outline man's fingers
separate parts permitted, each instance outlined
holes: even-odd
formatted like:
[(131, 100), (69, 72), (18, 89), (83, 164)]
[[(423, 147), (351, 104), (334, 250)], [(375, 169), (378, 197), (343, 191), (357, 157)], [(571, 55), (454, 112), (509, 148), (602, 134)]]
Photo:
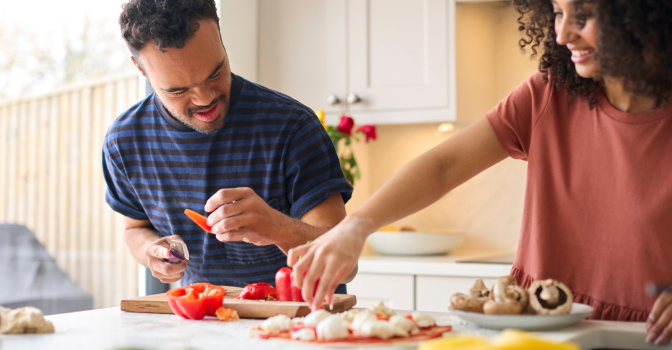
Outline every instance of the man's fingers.
[(170, 258), (170, 253), (168, 248), (155, 244), (148, 246), (145, 250), (145, 254), (148, 256), (153, 257), (159, 259), (166, 259)]
[(206, 212), (210, 212), (215, 211), (219, 207), (224, 204), (231, 203), (237, 201), (250, 194), (255, 192), (252, 189), (244, 187), (240, 188), (222, 189), (218, 191), (212, 196), (208, 200), (204, 208)]
[(249, 223), (250, 215), (242, 214), (237, 216), (226, 218), (216, 223), (216, 225), (212, 227), (211, 232), (215, 234), (219, 234), (226, 233), (238, 230), (245, 226)]
[(245, 241), (245, 235), (244, 231), (240, 230), (236, 230), (227, 232), (224, 233), (216, 234), (216, 237), (218, 241), (223, 242), (234, 242)]
[(207, 224), (212, 227), (213, 227), (219, 222), (227, 218), (233, 217), (241, 214), (243, 211), (242, 205), (245, 201), (242, 200), (227, 204), (222, 205), (217, 208), (208, 216), (207, 220)]

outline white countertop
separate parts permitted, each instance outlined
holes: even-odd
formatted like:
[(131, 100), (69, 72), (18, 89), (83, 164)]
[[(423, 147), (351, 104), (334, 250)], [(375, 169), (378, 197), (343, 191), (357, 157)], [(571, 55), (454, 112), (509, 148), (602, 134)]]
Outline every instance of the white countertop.
[[(88, 349), (88, 350), (129, 348), (169, 350), (174, 349), (239, 349), (246, 350), (324, 348), (318, 345), (276, 340), (261, 340), (248, 336), (247, 332), (250, 327), (260, 324), (262, 320), (243, 319), (237, 322), (220, 322), (213, 318), (199, 321), (186, 320), (174, 315), (130, 313), (123, 312), (118, 308), (109, 308), (88, 311), (46, 316), (55, 325), (56, 334), (0, 335), (0, 349), (4, 350), (53, 349), (57, 350)], [(541, 332), (537, 334), (550, 339), (560, 341), (569, 340), (579, 343), (585, 350), (597, 347), (627, 349), (672, 349), (672, 346), (659, 347), (644, 343), (645, 332), (643, 323), (632, 323), (597, 321), (582, 321), (576, 325), (562, 330), (550, 332)], [(498, 331), (478, 328), (446, 313), (430, 313), (442, 325), (451, 324), (455, 329), (450, 333), (459, 334), (474, 334), (490, 337), (497, 336)], [(415, 348), (415, 346), (378, 346), (376, 349), (388, 349)]]
[(460, 261), (478, 259), (503, 254), (501, 253), (489, 253), (477, 253), (455, 254), (436, 256), (390, 256), (367, 254), (362, 255), (359, 260), (359, 269), (358, 273), (408, 275), (445, 276), (458, 277), (497, 278), (505, 275), (509, 275), (512, 265), (508, 264), (480, 263), (457, 263)]

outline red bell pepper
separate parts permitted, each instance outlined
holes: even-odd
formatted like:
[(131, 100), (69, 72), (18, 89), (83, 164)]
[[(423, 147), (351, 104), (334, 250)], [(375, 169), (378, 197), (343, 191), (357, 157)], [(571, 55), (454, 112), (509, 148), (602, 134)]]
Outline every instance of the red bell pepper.
[[(275, 278), (278, 295), (279, 300), (284, 301), (296, 301), (303, 302), (304, 300), (302, 296), (301, 290), (292, 284), (294, 273), (291, 268), (287, 267), (282, 267), (276, 274)], [(313, 293), (314, 295), (319, 284), (319, 277), (316, 283)], [(305, 271), (304, 274), (305, 277)]]
[(276, 289), (268, 283), (262, 283), (256, 283), (250, 284), (244, 287), (240, 294), (236, 299), (257, 299), (274, 300), (278, 298), (278, 294)]
[(221, 286), (217, 286), (207, 283), (198, 283), (169, 290), (166, 294), (170, 308), (176, 314), (184, 318), (198, 320), (203, 319), (206, 315), (210, 316), (214, 316), (217, 309), (222, 306), (225, 293), (225, 289)]
[(211, 231), (212, 227), (207, 224), (207, 218), (189, 209), (185, 209), (184, 214), (185, 214), (200, 227), (206, 231), (210, 233), (212, 233)]

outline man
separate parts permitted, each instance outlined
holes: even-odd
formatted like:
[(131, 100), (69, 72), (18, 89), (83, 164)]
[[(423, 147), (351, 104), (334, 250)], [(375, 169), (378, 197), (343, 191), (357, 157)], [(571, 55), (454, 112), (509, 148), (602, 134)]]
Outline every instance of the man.
[[(123, 36), (131, 52), (133, 63), (148, 80), (155, 92), (120, 116), (109, 128), (103, 150), (104, 173), (108, 187), (105, 199), (113, 209), (126, 217), (125, 239), (133, 256), (163, 282), (181, 281), (185, 284), (203, 281), (221, 285), (241, 286), (256, 282), (274, 282), (275, 271), (286, 265), (286, 251), (312, 240), (337, 224), (345, 215), (344, 203), (351, 197), (352, 188), (343, 175), (333, 145), (317, 118), (309, 108), (282, 94), (253, 83), (231, 73), (226, 51), (221, 41), (216, 8), (213, 0), (132, 0), (124, 5), (119, 21)], [(191, 260), (175, 264), (167, 263), (169, 243), (173, 240), (186, 242)], [(183, 212), (185, 208), (208, 214), (208, 223), (212, 228), (212, 235), (198, 228)], [(356, 270), (343, 281), (348, 282), (355, 276)]]

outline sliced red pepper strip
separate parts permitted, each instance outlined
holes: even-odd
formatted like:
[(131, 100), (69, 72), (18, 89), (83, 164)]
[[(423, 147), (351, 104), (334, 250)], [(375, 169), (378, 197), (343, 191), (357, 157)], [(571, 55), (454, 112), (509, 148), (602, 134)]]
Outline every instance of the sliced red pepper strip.
[(184, 318), (198, 320), (203, 319), (205, 315), (214, 316), (217, 309), (222, 306), (225, 291), (223, 287), (212, 285), (208, 283), (197, 283), (188, 286), (172, 289), (166, 293), (169, 305), (174, 313)]
[(263, 299), (277, 299), (278, 296), (277, 291), (273, 286), (268, 283), (261, 282), (263, 283), (256, 283), (250, 284), (244, 287), (240, 294), (236, 299), (256, 299), (254, 300)]
[(185, 214), (200, 227), (206, 231), (210, 233), (212, 233), (211, 231), (212, 227), (207, 224), (207, 218), (189, 209), (185, 209), (184, 214)]

